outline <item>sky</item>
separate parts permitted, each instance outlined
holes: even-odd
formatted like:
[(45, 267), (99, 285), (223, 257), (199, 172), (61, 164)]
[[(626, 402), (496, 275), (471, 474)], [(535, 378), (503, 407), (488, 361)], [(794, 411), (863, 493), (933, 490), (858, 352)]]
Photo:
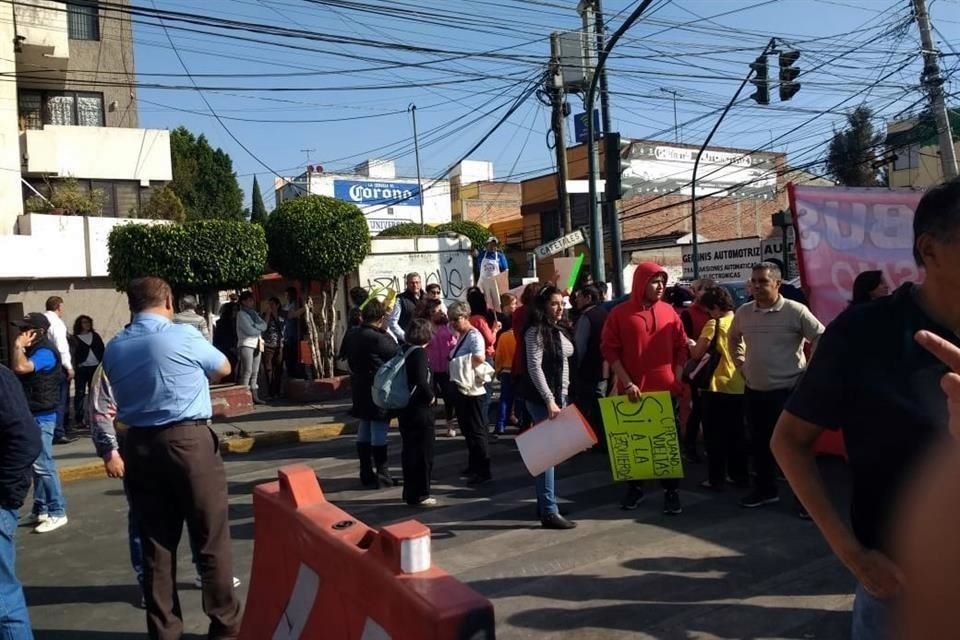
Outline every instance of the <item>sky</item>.
[[(554, 171), (548, 107), (537, 98), (549, 56), (549, 33), (581, 27), (574, 0), (269, 0), (132, 0), (134, 6), (171, 12), (162, 20), (152, 16), (135, 17), (135, 48), (141, 127), (172, 129), (182, 125), (230, 153), (249, 207), (252, 178), (257, 174), (268, 208), (273, 207), (273, 177), (298, 175), (310, 161), (330, 171), (349, 170), (367, 158), (395, 159), (399, 176), (416, 175), (410, 105), (415, 105), (424, 179), (438, 178), (482, 140), (469, 159), (493, 161), (496, 178), (520, 180)], [(925, 105), (920, 85), (919, 37), (907, 0), (654, 0), (615, 47), (608, 62), (613, 125), (625, 137), (701, 143), (749, 70), (749, 65), (774, 37), (780, 49), (800, 51), (801, 91), (790, 101), (762, 106), (751, 101), (749, 84), (715, 134), (712, 145), (787, 152), (789, 163), (818, 173), (832, 131), (843, 125), (845, 113), (862, 104), (873, 108), (879, 129), (889, 119), (914, 114)], [(928, 0), (948, 93), (960, 103), (960, 0)], [(639, 0), (604, 0), (611, 33), (640, 4)], [(569, 95), (571, 112), (583, 112), (583, 96)], [(777, 75), (776, 56), (770, 57), (771, 78)]]

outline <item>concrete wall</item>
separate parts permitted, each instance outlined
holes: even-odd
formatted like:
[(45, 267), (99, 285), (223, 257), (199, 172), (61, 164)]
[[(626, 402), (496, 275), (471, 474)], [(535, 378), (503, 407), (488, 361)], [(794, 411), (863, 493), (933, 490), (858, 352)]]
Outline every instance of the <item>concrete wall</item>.
[(88, 315), (93, 318), (95, 328), (106, 341), (129, 322), (129, 312), (125, 295), (115, 290), (108, 278), (85, 278), (80, 279), (9, 280), (0, 282), (0, 304), (22, 304), (24, 313), (44, 311), (46, 299), (56, 294), (64, 299), (64, 321), (71, 332), (74, 321), (79, 314)]
[(25, 174), (52, 174), (87, 179), (110, 180), (139, 180), (142, 186), (148, 186), (150, 181), (172, 181), (172, 163), (170, 151), (170, 134), (167, 130), (123, 128), (45, 125), (43, 129), (29, 130), (22, 134), (25, 154), (27, 158)]
[(0, 236), (0, 280), (56, 278), (104, 277), (108, 275), (107, 267), (109, 256), (107, 241), (112, 228), (118, 225), (133, 222), (141, 224), (163, 224), (168, 222), (162, 221), (121, 218), (105, 218), (40, 214), (21, 215), (18, 221), (19, 235)]
[[(35, 52), (39, 55), (55, 58), (67, 58), (69, 54), (69, 46), (67, 26), (67, 16), (63, 3), (50, 0), (31, 0), (29, 3), (16, 5), (15, 14), (17, 34), (23, 38), (22, 42), (24, 49), (35, 48), (44, 50)], [(13, 41), (4, 39), (3, 43), (4, 47)]]
[[(100, 7), (100, 41), (89, 41), (71, 40), (66, 89), (91, 90), (89, 85), (75, 84), (74, 80), (94, 81), (98, 78), (112, 80), (125, 79), (123, 75), (107, 74), (103, 72), (122, 72), (126, 74), (134, 74), (133, 30), (130, 16)], [(100, 86), (95, 89), (104, 93), (105, 122), (108, 127), (123, 127), (136, 128), (138, 124), (136, 89), (132, 87), (116, 87)], [(117, 4), (129, 5), (128, 0), (120, 0)], [(109, 106), (115, 102), (115, 107)]]

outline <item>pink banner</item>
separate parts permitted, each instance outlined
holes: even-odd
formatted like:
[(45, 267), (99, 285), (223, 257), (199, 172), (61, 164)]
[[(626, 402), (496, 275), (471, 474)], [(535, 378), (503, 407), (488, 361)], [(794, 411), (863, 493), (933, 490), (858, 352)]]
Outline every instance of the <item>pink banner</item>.
[(919, 282), (922, 276), (913, 258), (912, 215), (923, 193), (907, 189), (825, 187), (800, 186), (790, 184), (788, 188), (797, 231), (797, 244), (804, 288), (808, 293), (813, 311), (822, 322), (828, 323), (847, 307), (851, 298), (854, 279), (863, 271), (882, 270), (889, 286), (894, 288), (907, 281)]

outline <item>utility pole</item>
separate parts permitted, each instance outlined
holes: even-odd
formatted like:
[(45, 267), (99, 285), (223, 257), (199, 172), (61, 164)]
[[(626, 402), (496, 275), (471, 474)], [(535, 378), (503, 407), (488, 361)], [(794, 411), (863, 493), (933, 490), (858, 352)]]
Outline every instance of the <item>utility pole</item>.
[(677, 112), (677, 100), (678, 92), (675, 90), (660, 87), (660, 91), (666, 93), (671, 94), (673, 98), (673, 111), (674, 121), (675, 143), (680, 143), (679, 134)]
[(315, 152), (317, 150), (314, 148), (310, 148), (306, 149), (302, 149), (299, 151), (306, 154), (306, 158), (308, 165), (310, 162), (310, 154), (311, 152)]
[[(617, 202), (608, 199), (604, 201), (603, 215), (611, 226), (612, 282), (614, 295), (618, 297), (624, 293), (623, 276), (623, 269), (622, 232)], [(600, 75), (599, 82), (602, 133), (610, 133), (613, 129), (609, 101), (608, 81), (605, 67), (601, 67), (598, 72)], [(605, 27), (601, 0), (594, 0), (596, 47), (597, 54), (605, 48)], [(620, 155), (620, 147), (614, 148), (607, 144), (604, 150), (605, 156), (609, 158), (613, 154)]]
[[(567, 190), (568, 170), (565, 125), (566, 118), (565, 107), (565, 94), (563, 76), (561, 69), (560, 33), (552, 33), (550, 38), (551, 46), (551, 70), (547, 88), (551, 99), (552, 113), (552, 129), (554, 137), (558, 178), (557, 186), (560, 215), (563, 226), (563, 235), (571, 234), (572, 230), (572, 215), (569, 195)], [(570, 255), (569, 248), (566, 253)]]
[(940, 73), (938, 58), (939, 54), (934, 45), (932, 35), (932, 27), (925, 0), (913, 0), (913, 7), (921, 38), (924, 67), (921, 79), (927, 90), (930, 106), (938, 134), (940, 157), (944, 179), (949, 180), (958, 176), (958, 167), (949, 117), (943, 93), (943, 79)]
[(417, 177), (420, 220), (420, 232), (422, 236), (425, 233), (424, 218), (424, 206), (423, 202), (424, 198), (421, 173), (416, 114), (416, 105), (412, 103), (408, 107), (408, 111), (411, 113), (412, 121), (414, 144)]

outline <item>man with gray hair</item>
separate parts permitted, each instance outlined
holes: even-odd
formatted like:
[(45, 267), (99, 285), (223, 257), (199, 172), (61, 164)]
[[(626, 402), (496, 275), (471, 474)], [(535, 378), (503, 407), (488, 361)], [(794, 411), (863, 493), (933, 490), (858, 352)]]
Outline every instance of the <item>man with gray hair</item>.
[(753, 266), (751, 280), (754, 299), (737, 310), (728, 334), (730, 351), (746, 382), (745, 399), (747, 422), (750, 430), (755, 473), (755, 487), (740, 503), (743, 508), (754, 508), (779, 502), (776, 480), (776, 466), (770, 447), (773, 430), (788, 398), (806, 366), (805, 342), (816, 343), (825, 328), (808, 308), (797, 302), (786, 299), (780, 292), (782, 277), (778, 266), (767, 261)]
[(196, 296), (191, 294), (187, 294), (182, 297), (180, 303), (180, 312), (174, 315), (172, 321), (175, 324), (182, 324), (192, 326), (197, 329), (206, 340), (210, 342), (210, 336), (206, 319), (201, 315), (196, 312), (198, 304)]
[(422, 296), (422, 283), (420, 273), (412, 272), (405, 275), (406, 290), (398, 295), (393, 308), (387, 318), (387, 330), (400, 343), (404, 343), (405, 332), (410, 323), (414, 318), (414, 311)]

